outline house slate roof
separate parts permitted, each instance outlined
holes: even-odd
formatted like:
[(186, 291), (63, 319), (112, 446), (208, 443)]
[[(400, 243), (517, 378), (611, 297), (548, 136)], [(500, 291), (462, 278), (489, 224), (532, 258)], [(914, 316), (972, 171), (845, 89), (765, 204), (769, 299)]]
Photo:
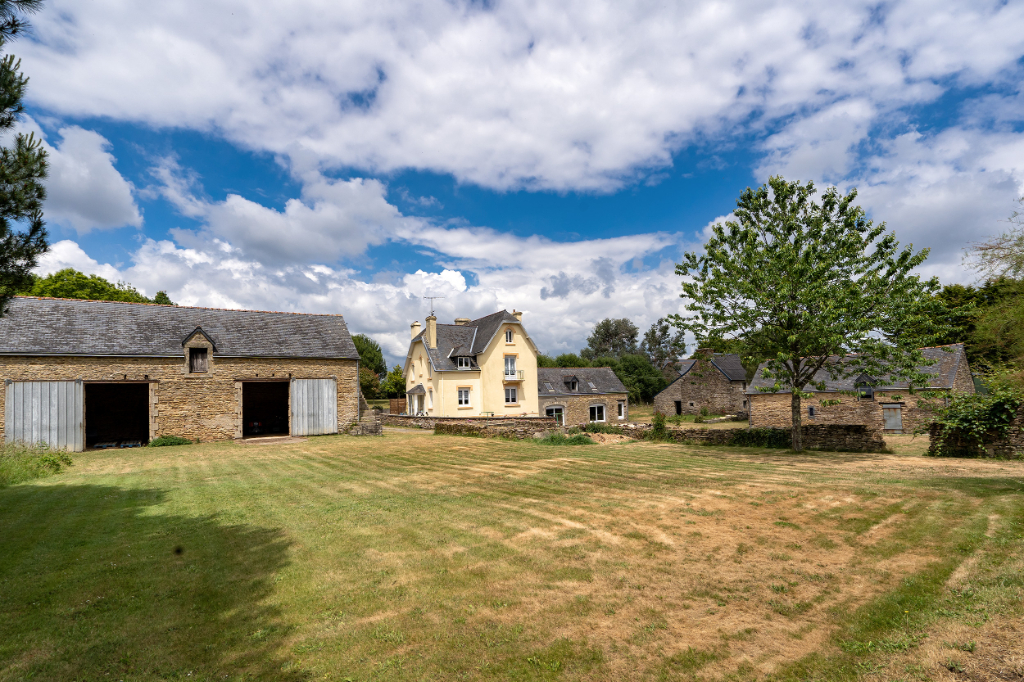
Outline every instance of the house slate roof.
[[(730, 354), (714, 353), (711, 358), (712, 363), (729, 381), (746, 381), (746, 371), (742, 365), (739, 354)], [(685, 376), (693, 367), (696, 363), (696, 359), (688, 359), (680, 361), (679, 377)]]
[(183, 356), (183, 344), (199, 327), (215, 346), (215, 355), (228, 357), (307, 358), (359, 359), (343, 316), (205, 308), (133, 303), (28, 297), (13, 297), (8, 315), (0, 319), (0, 354), (17, 355), (140, 356)]
[[(477, 368), (475, 356), (483, 352), (503, 323), (522, 324), (513, 315), (503, 310), (471, 321), (465, 325), (443, 324), (436, 324), (437, 348), (425, 348), (433, 368), (438, 371), (453, 371), (458, 370), (455, 357), (473, 357), (473, 367)], [(427, 331), (425, 327), (410, 343), (425, 339)]]
[[(934, 364), (919, 367), (920, 372), (930, 376), (928, 386), (914, 388), (943, 389), (952, 389), (957, 369), (961, 362), (966, 362), (964, 344), (951, 344), (946, 346), (929, 347), (920, 349), (927, 360), (935, 360)], [(824, 381), (826, 390), (821, 391), (810, 385), (804, 387), (807, 392), (826, 392), (855, 391), (859, 376), (837, 379), (831, 379), (826, 371), (820, 369), (815, 376), (815, 381)], [(874, 390), (905, 390), (910, 387), (907, 381), (891, 382), (888, 377), (875, 377), (873, 384)], [(766, 379), (762, 376), (763, 362), (745, 393), (752, 394), (760, 394), (759, 387), (767, 387), (775, 385), (773, 380)], [(838, 362), (841, 358), (835, 357), (833, 361)]]
[[(557, 396), (588, 395), (629, 392), (610, 368), (538, 368), (538, 384), (540, 396)], [(570, 391), (564, 380), (572, 377), (577, 378), (578, 382), (577, 392)], [(552, 387), (548, 390), (546, 384)], [(595, 385), (592, 389), (590, 384)]]

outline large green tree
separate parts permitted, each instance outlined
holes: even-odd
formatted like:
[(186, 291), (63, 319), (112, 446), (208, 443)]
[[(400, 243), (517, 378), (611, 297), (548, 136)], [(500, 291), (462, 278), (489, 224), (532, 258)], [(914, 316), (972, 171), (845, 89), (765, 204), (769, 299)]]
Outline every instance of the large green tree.
[(169, 305), (174, 304), (164, 291), (159, 291), (153, 299), (148, 298), (137, 290), (133, 285), (123, 282), (112, 283), (97, 275), (88, 275), (71, 268), (66, 268), (44, 277), (32, 277), (27, 283), (28, 285), (19, 292), (27, 295), (74, 299), (116, 301), (142, 303), (155, 303)]
[[(46, 192), (43, 183), (48, 171), (47, 155), (41, 141), (30, 134), (17, 133), (10, 146), (0, 147), (0, 316), (5, 314), (11, 297), (25, 287), (40, 257), (48, 248), (43, 209)], [(20, 60), (9, 54), (0, 58), (0, 135), (11, 131), (24, 113), (23, 100), (29, 79), (20, 70)], [(0, 49), (27, 27), (23, 14), (39, 10), (42, 0), (0, 0)]]
[(588, 338), (588, 346), (581, 351), (580, 355), (586, 359), (605, 356), (619, 357), (625, 354), (633, 354), (638, 351), (637, 342), (639, 330), (628, 318), (615, 319), (607, 318), (595, 325), (593, 332)]
[(640, 345), (640, 352), (648, 358), (653, 366), (663, 373), (667, 378), (677, 371), (679, 359), (685, 354), (686, 348), (683, 332), (674, 328), (669, 318), (661, 318), (654, 322), (645, 334)]
[(790, 392), (793, 448), (800, 451), (801, 402), (808, 386), (823, 389), (818, 372), (834, 379), (861, 375), (906, 380), (921, 387), (927, 379), (918, 368), (926, 363), (918, 347), (930, 344), (945, 331), (944, 305), (935, 295), (940, 288), (937, 279), (923, 280), (912, 271), (926, 259), (928, 250), (914, 252), (912, 246), (902, 248), (885, 224), (874, 225), (855, 202), (856, 190), (844, 196), (835, 188), (826, 189), (819, 202), (814, 200), (815, 186), (772, 177), (766, 185), (741, 192), (732, 221), (716, 225), (702, 252), (688, 252), (675, 270), (681, 277), (688, 316), (673, 316), (676, 325), (700, 338), (732, 338), (742, 341), (748, 354), (766, 358), (763, 375), (772, 382), (767, 392)]
[(352, 338), (360, 358), (361, 366), (369, 370), (379, 376), (385, 375), (387, 371), (386, 363), (384, 357), (381, 346), (369, 336), (362, 334), (355, 334)]

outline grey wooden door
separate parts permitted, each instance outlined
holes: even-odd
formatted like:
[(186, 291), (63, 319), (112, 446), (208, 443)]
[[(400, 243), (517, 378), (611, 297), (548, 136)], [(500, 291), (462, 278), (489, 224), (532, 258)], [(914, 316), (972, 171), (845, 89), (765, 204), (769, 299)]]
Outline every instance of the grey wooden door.
[(902, 432), (903, 428), (902, 419), (902, 406), (898, 404), (892, 405), (884, 405), (883, 403), (882, 408), (884, 428), (885, 431), (894, 431)]
[(84, 450), (84, 394), (82, 381), (7, 381), (6, 386), (5, 419), (5, 441), (34, 445), (42, 443), (53, 449), (80, 451)]
[(301, 436), (332, 434), (338, 432), (337, 389), (336, 379), (293, 379), (291, 383), (291, 436)]

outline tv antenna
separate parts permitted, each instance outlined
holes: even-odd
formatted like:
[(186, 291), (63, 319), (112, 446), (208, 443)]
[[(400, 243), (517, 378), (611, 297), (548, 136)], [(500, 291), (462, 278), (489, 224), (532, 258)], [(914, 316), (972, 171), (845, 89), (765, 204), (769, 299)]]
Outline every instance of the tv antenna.
[(434, 316), (434, 300), (439, 299), (443, 299), (447, 297), (435, 296), (425, 296), (422, 298), (431, 300), (430, 306), (431, 308), (431, 316)]

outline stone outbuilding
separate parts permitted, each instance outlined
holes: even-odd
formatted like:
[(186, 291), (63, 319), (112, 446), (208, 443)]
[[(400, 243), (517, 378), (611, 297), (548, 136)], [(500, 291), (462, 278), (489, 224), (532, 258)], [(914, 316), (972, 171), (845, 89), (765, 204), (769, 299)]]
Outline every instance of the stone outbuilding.
[(5, 389), (0, 394), (0, 432), (6, 442), (45, 443), (52, 447), (79, 451), (85, 448), (138, 446), (165, 434), (201, 442), (264, 435), (315, 435), (341, 432), (359, 418), (358, 355), (342, 316), (232, 310), (114, 302), (18, 297), (11, 301), (9, 314), (0, 319), (0, 373)]
[(626, 422), (629, 412), (628, 391), (610, 368), (538, 368), (539, 408), (543, 416), (555, 418), (561, 425), (576, 426), (594, 422)]
[[(804, 390), (813, 396), (801, 400), (801, 424), (806, 425), (824, 424), (861, 425), (888, 433), (911, 433), (931, 422), (934, 408), (948, 404), (949, 397), (955, 393), (975, 393), (975, 387), (963, 344), (921, 348), (924, 358), (934, 363), (918, 369), (929, 377), (928, 386), (910, 388), (907, 382), (894, 382), (885, 377), (858, 376), (834, 380), (822, 369), (814, 379), (825, 384), (823, 391), (809, 385)], [(762, 377), (763, 365), (758, 370), (747, 391), (750, 404), (749, 424), (753, 427), (777, 427), (790, 428), (792, 424), (791, 397), (790, 392), (766, 393), (757, 389), (774, 385), (774, 381)], [(822, 404), (838, 400), (838, 404)]]
[(655, 397), (653, 403), (655, 411), (667, 415), (697, 414), (705, 407), (710, 414), (745, 414), (748, 410), (746, 371), (741, 362), (739, 355), (715, 353), (705, 348), (696, 352), (694, 358), (681, 361), (678, 378)]

